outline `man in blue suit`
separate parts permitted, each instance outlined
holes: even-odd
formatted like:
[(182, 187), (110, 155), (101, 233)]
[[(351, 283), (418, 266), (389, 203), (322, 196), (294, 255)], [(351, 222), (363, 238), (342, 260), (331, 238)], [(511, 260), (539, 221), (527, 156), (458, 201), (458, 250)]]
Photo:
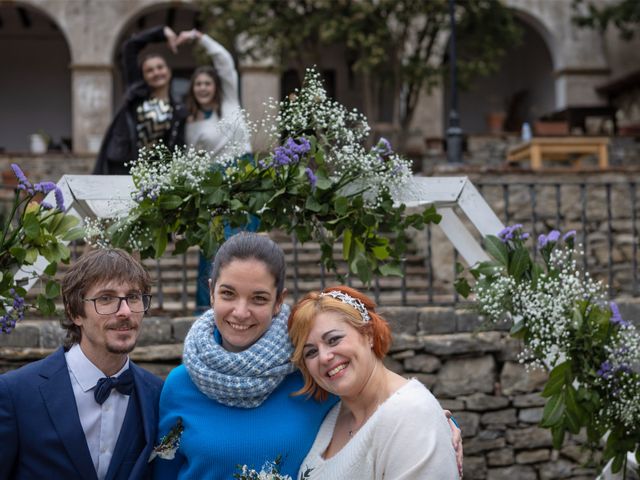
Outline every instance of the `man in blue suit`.
[(0, 479), (59, 479), (106, 480), (143, 479), (151, 476), (148, 462), (156, 435), (159, 396), (163, 381), (129, 361), (128, 353), (135, 347), (143, 317), (150, 304), (150, 278), (143, 266), (126, 252), (115, 249), (99, 249), (87, 253), (71, 266), (61, 283), (66, 317), (61, 322), (67, 333), (65, 345), (46, 358), (0, 376)]

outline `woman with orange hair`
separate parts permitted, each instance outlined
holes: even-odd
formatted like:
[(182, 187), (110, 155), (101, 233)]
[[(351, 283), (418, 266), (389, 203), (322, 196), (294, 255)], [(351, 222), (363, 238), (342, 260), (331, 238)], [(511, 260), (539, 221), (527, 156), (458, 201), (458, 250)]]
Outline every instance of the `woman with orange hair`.
[(375, 302), (356, 290), (343, 285), (308, 294), (293, 309), (289, 319), (289, 334), (294, 346), (293, 362), (301, 371), (305, 381), (304, 387), (296, 393), (312, 395), (318, 399), (325, 399), (330, 392), (341, 399), (325, 417), (311, 449), (302, 464), (299, 474), (311, 479), (365, 478), (370, 479), (458, 479), (455, 452), (452, 445), (450, 428), (438, 402), (426, 387), (416, 379), (408, 380), (386, 368), (382, 360), (391, 345), (391, 333), (387, 322), (375, 312)]

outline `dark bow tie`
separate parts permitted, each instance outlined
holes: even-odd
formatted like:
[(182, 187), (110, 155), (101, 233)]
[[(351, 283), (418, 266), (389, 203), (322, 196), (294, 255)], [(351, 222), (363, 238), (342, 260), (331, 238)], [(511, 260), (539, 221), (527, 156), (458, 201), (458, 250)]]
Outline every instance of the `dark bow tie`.
[(103, 404), (109, 396), (111, 392), (114, 388), (119, 392), (125, 395), (130, 395), (134, 386), (134, 380), (130, 369), (126, 369), (119, 377), (104, 377), (98, 380), (94, 392), (94, 398), (99, 404)]

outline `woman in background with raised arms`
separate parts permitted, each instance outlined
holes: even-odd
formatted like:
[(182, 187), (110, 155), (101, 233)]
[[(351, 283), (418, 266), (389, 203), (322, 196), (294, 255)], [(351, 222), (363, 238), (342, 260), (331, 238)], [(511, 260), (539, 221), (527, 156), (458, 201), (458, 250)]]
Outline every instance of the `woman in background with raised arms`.
[(339, 479), (400, 480), (428, 479), (441, 480), (458, 478), (455, 452), (452, 446), (451, 431), (437, 401), (426, 387), (416, 379), (408, 380), (386, 368), (382, 361), (391, 344), (391, 333), (387, 322), (375, 312), (375, 302), (356, 290), (343, 285), (308, 294), (295, 306), (289, 319), (289, 333), (294, 346), (293, 362), (300, 369), (306, 384), (298, 393), (312, 395), (318, 400), (326, 399), (329, 393), (341, 398), (326, 416), (310, 451), (302, 463), (299, 475), (306, 474), (308, 479)]

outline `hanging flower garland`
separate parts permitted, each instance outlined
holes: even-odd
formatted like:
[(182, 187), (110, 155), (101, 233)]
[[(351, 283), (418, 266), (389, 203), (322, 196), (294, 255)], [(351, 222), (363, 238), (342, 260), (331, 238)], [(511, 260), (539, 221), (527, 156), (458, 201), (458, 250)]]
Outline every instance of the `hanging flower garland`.
[(530, 234), (522, 232), (522, 224), (507, 227), (496, 236), (487, 236), (483, 244), (493, 260), (480, 263), (469, 270), (475, 280), (472, 288), (463, 276), (457, 282), (457, 291), (466, 297), (473, 291), (478, 312), (490, 323), (512, 319), (511, 335), (523, 341), (524, 348), (520, 355), (520, 361), (530, 366), (544, 368), (550, 371), (542, 396), (547, 398), (540, 426), (551, 429), (554, 447), (559, 449), (567, 432), (576, 434), (585, 429), (591, 449), (599, 448), (601, 440), (606, 437), (603, 460), (613, 459), (612, 472), (617, 472), (626, 466), (628, 452), (634, 453), (640, 461), (640, 334), (633, 324), (623, 319), (616, 304), (607, 300), (604, 286), (582, 271), (575, 259), (583, 253), (576, 250), (574, 243), (576, 232), (571, 230), (563, 235), (556, 229), (537, 239), (537, 260), (532, 259), (526, 246)]

